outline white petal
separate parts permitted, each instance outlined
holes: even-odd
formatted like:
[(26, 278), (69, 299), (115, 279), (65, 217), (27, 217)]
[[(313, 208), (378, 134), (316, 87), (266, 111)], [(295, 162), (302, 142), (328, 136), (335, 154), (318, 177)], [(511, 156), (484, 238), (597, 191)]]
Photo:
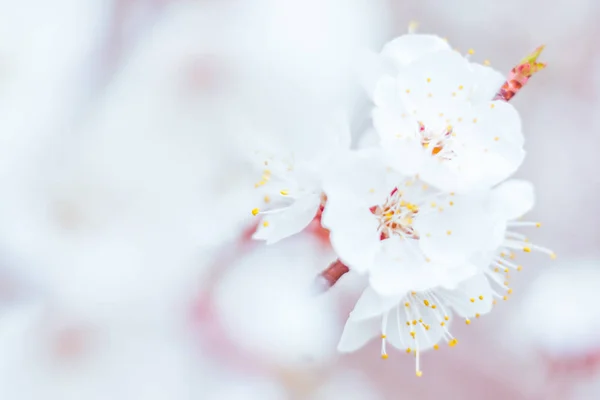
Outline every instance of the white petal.
[(488, 102), (492, 100), (495, 95), (499, 90), (505, 81), (505, 76), (501, 73), (490, 67), (484, 66), (480, 64), (471, 63), (471, 67), (473, 71), (475, 78), (474, 77), (475, 85), (474, 90), (469, 98), (472, 103), (476, 104), (480, 102)]
[(474, 317), (477, 314), (483, 315), (491, 311), (493, 299), (492, 289), (488, 280), (482, 272), (459, 284), (455, 290), (451, 290), (439, 289), (445, 301), (453, 308), (455, 312), (463, 317), (468, 318)]
[(492, 210), (506, 220), (513, 220), (522, 216), (531, 210), (535, 202), (535, 195), (532, 183), (522, 180), (513, 179), (505, 182), (493, 189), (492, 193), (491, 204)]
[[(397, 308), (392, 309), (388, 314), (388, 322), (386, 328), (386, 335), (389, 342), (395, 347), (401, 350), (405, 350), (410, 347), (413, 350), (425, 351), (431, 348), (443, 338), (444, 329), (440, 325), (439, 317), (429, 308), (412, 301), (410, 307), (405, 309), (403, 303)], [(407, 321), (411, 322), (420, 319), (430, 327), (427, 330), (421, 323), (406, 325)], [(410, 310), (410, 319), (405, 313)], [(415, 338), (411, 337), (411, 332), (415, 332)], [(410, 300), (410, 295), (406, 300)]]
[(264, 216), (257, 230), (253, 236), (254, 239), (265, 240), (267, 244), (271, 244), (300, 232), (312, 221), (316, 214), (320, 204), (320, 196), (312, 194), (299, 197), (291, 206), (284, 211)]
[(338, 200), (342, 202), (367, 208), (383, 201), (394, 187), (387, 180), (387, 167), (384, 162), (382, 153), (377, 149), (367, 149), (359, 151), (349, 151), (336, 159), (325, 171), (323, 181), (323, 188), (328, 198), (334, 201)]
[(435, 211), (428, 214), (417, 216), (414, 226), (420, 236), (419, 244), (423, 252), (433, 261), (443, 263), (464, 263), (476, 251), (482, 248), (488, 239), (493, 223), (484, 211), (483, 200), (476, 196), (452, 196), (453, 206), (447, 206), (441, 211)]
[(362, 347), (374, 337), (380, 334), (381, 328), (381, 317), (378, 317), (365, 320), (358, 320), (348, 319), (344, 327), (344, 329), (337, 348), (339, 352), (345, 353), (354, 351)]
[(449, 44), (443, 39), (433, 35), (419, 34), (407, 34), (399, 37), (387, 43), (382, 50), (381, 54), (385, 57), (392, 59), (396, 66), (400, 67), (408, 64), (428, 53), (444, 50), (450, 50)]
[(363, 292), (356, 304), (353, 310), (350, 314), (350, 318), (354, 320), (362, 320), (380, 316), (399, 302), (400, 297), (386, 297), (379, 294), (371, 287), (367, 287)]
[[(387, 296), (402, 295), (408, 291), (413, 290), (421, 290), (421, 286), (428, 287), (427, 276), (422, 273), (425, 261), (424, 257), (419, 251), (418, 246), (414, 240), (410, 239), (402, 239), (397, 236), (394, 236), (381, 242), (381, 250), (375, 259), (374, 265), (370, 272), (369, 279), (370, 286), (380, 295)], [(413, 246), (412, 252), (407, 246)]]
[(469, 62), (456, 51), (437, 51), (439, 52), (429, 53), (420, 58), (409, 66), (410, 69), (422, 77), (421, 81), (429, 80), (426, 86), (427, 90), (432, 93), (432, 99), (436, 101), (444, 100), (449, 103), (455, 100), (466, 99), (471, 92), (474, 84), (474, 76), (470, 67)]
[(365, 206), (352, 207), (341, 201), (336, 201), (329, 199), (324, 210), (322, 220), (323, 226), (330, 230), (330, 238), (331, 244), (341, 261), (356, 272), (363, 273), (371, 268), (375, 255), (378, 251), (380, 244), (378, 229), (378, 223), (376, 219)]

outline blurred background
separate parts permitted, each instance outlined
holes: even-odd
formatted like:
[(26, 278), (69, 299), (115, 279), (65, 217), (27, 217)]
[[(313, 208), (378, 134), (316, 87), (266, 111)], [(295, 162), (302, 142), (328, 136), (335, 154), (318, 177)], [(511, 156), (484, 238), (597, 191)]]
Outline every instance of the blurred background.
[[(600, 143), (600, 3), (592, 0), (553, 1), (315, 0), (0, 0), (0, 387), (1, 400), (124, 399), (436, 399), (600, 399), (600, 231), (596, 207), (600, 201), (598, 151)], [(535, 182), (538, 201), (530, 219), (544, 223), (532, 240), (556, 251), (558, 260), (536, 255), (518, 256), (524, 268), (516, 278), (514, 294), (491, 313), (472, 324), (452, 327), (461, 344), (423, 355), (423, 378), (414, 377), (414, 358), (398, 351), (383, 362), (375, 342), (353, 355), (336, 355), (336, 345), (347, 315), (365, 284), (360, 277), (347, 274), (329, 292), (316, 296), (311, 291), (316, 275), (336, 258), (318, 227), (270, 247), (248, 240), (252, 229), (253, 185), (260, 172), (252, 170), (248, 144), (268, 144), (283, 149), (297, 142), (318, 146), (319, 127), (330, 113), (341, 108), (352, 115), (352, 134), (358, 139), (369, 127), (369, 104), (357, 80), (367, 50), (378, 52), (386, 41), (406, 32), (410, 20), (420, 21), (419, 32), (439, 34), (463, 53), (473, 47), (473, 58), (505, 72), (541, 43), (547, 46), (540, 60), (549, 63), (513, 101), (523, 118), (528, 156), (518, 176)]]

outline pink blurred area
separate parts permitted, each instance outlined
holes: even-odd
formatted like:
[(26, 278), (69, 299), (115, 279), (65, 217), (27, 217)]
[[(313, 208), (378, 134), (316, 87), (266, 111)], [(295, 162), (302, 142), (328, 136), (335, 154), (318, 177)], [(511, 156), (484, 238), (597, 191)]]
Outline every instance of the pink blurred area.
[[(0, 398), (13, 400), (96, 399), (408, 399), (600, 399), (600, 313), (596, 311), (600, 281), (600, 233), (596, 211), (600, 198), (596, 151), (600, 146), (600, 63), (600, 4), (591, 0), (544, 2), (539, 1), (329, 0), (91, 0), (25, 1), (0, 4), (0, 186), (0, 385)], [(364, 47), (377, 52), (387, 40), (404, 33), (410, 21), (419, 21), (419, 31), (441, 35), (462, 52), (475, 49), (473, 58), (505, 72), (541, 43), (547, 45), (541, 59), (548, 64), (513, 101), (522, 116), (528, 155), (518, 176), (535, 182), (537, 203), (530, 217), (544, 225), (531, 233), (532, 240), (556, 251), (558, 259), (519, 253), (517, 260), (525, 266), (515, 280), (514, 295), (468, 326), (457, 321), (452, 329), (460, 344), (423, 354), (421, 379), (414, 375), (414, 357), (398, 350), (382, 361), (376, 341), (354, 354), (338, 355), (335, 348), (346, 318), (366, 282), (350, 272), (326, 293), (314, 294), (315, 277), (336, 258), (319, 226), (271, 247), (251, 240), (253, 184), (260, 173), (252, 170), (246, 152), (252, 143), (314, 145), (326, 114), (340, 106), (353, 111), (352, 127), (354, 138), (368, 128), (368, 102), (354, 81)]]

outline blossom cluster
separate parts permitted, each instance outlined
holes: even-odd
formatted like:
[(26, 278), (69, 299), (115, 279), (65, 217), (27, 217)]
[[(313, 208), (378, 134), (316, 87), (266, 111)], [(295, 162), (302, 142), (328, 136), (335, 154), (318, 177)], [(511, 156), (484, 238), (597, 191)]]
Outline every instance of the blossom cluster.
[(556, 257), (552, 251), (532, 243), (516, 228), (539, 227), (540, 223), (521, 220), (534, 204), (534, 189), (530, 182), (510, 178), (521, 165), (525, 156), (521, 119), (517, 110), (509, 101), (544, 64), (537, 61), (541, 47), (514, 67), (507, 77), (490, 67), (487, 61), (482, 64), (471, 61), (472, 49), (464, 56), (450, 47), (446, 40), (433, 35), (410, 33), (388, 42), (377, 56), (378, 74), (373, 85), (365, 89), (372, 102), (372, 122), (377, 140), (355, 140), (350, 133), (348, 118), (332, 117), (333, 123), (321, 132), (309, 151), (255, 149), (256, 161), (262, 173), (255, 183), (258, 203), (251, 213), (260, 219), (253, 237), (271, 244), (298, 233), (319, 222), (329, 233), (329, 240), (339, 259), (333, 264), (340, 272), (331, 284), (348, 270), (367, 276), (368, 284), (350, 315), (338, 346), (341, 352), (353, 352), (375, 337), (381, 338), (381, 358), (388, 359), (388, 345), (416, 356), (416, 376), (421, 376), (420, 353), (429, 349), (438, 349), (443, 341), (453, 348), (459, 341), (450, 331), (451, 320), (462, 319), (467, 324), (492, 310), (498, 300), (506, 300), (512, 292), (509, 285), (511, 273), (522, 269), (515, 259), (517, 253), (537, 251)]

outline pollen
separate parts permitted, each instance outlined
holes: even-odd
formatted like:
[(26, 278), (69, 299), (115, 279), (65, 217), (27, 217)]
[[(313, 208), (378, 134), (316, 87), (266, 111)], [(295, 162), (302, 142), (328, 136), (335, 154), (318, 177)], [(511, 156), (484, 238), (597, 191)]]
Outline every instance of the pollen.
[(386, 339), (388, 337), (384, 334), (381, 334), (380, 338), (382, 339)]
[(388, 354), (383, 354), (382, 353), (381, 358), (385, 360), (388, 359), (389, 355), (388, 357)]
[(529, 253), (532, 251), (530, 247), (524, 247), (523, 250), (524, 252)]
[(421, 377), (423, 374), (423, 372), (421, 371), (416, 371), (416, 375), (417, 377)]
[(410, 354), (412, 350), (411, 349), (410, 347), (406, 349), (406, 353), (409, 354)]
[(448, 345), (451, 347), (455, 347), (458, 342), (459, 341), (455, 338), (454, 338), (448, 342)]
[(256, 208), (252, 209), (252, 215), (256, 216), (260, 212), (259, 208)]
[(479, 300), (483, 300), (484, 298), (483, 294), (482, 296), (481, 294), (479, 297)]
[(449, 316), (445, 315), (444, 318), (447, 322), (449, 320)]
[(410, 305), (409, 301), (408, 303), (407, 301), (405, 304), (405, 307), (409, 307)]
[(440, 345), (436, 344), (433, 346), (434, 350), (439, 350), (439, 346)]
[(471, 322), (470, 319), (465, 319), (465, 323), (468, 325), (470, 325)]
[(280, 193), (281, 195), (286, 196), (289, 194), (288, 190), (284, 190), (286, 189), (280, 191)]
[(469, 300), (473, 303), (476, 301), (474, 300), (476, 299), (472, 298)]
[(429, 306), (430, 303), (429, 302), (426, 298), (423, 302), (425, 306)]
[(413, 339), (415, 339), (416, 334), (415, 331), (411, 331), (410, 334)]

